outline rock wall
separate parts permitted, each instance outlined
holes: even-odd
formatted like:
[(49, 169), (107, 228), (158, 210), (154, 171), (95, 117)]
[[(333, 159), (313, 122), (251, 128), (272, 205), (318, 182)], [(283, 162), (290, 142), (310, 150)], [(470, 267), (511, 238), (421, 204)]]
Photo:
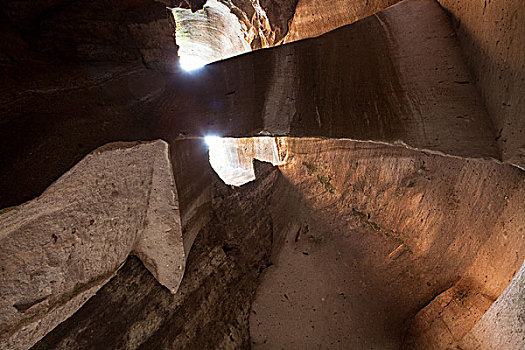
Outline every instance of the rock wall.
[(18, 56), (8, 56), (3, 60), (10, 65), (19, 64), (21, 59), (38, 59), (41, 54), (68, 60), (98, 62), (111, 62), (115, 65), (130, 64), (143, 64), (159, 69), (170, 71), (175, 70), (171, 63), (177, 59), (177, 54), (173, 34), (173, 27), (164, 1), (145, 0), (129, 1), (120, 0), (84, 2), (55, 0), (41, 1), (37, 4), (26, 0), (8, 1), (2, 10), (6, 22), (4, 25), (9, 28), (13, 34), (10, 41), (4, 44), (27, 49)]
[[(203, 139), (173, 140), (171, 150), (181, 218), (181, 249), (189, 252), (183, 281), (175, 296), (158, 283), (137, 259), (130, 259), (108, 283), (75, 313), (36, 344), (34, 349), (95, 347), (100, 348), (268, 348), (318, 345), (324, 347), (427, 348), (431, 345), (438, 349), (458, 344), (513, 278), (525, 255), (523, 237), (525, 212), (521, 202), (525, 192), (523, 171), (495, 160), (467, 159), (373, 142), (282, 137), (277, 141), (286, 156), (279, 172), (268, 164), (256, 163), (256, 180), (239, 188), (230, 188), (211, 172)], [(60, 317), (67, 318), (71, 313), (59, 312)]]
[(398, 0), (389, 0), (355, 1), (342, 0), (332, 1), (299, 0), (295, 8), (295, 12), (292, 19), (289, 32), (284, 42), (289, 42), (318, 36), (326, 33), (343, 26), (347, 25), (374, 14), (400, 1)]
[(462, 46), (466, 61), (476, 77), (476, 83), (494, 123), (497, 133), (495, 137), (504, 159), (510, 162), (524, 166), (525, 162), (525, 88), (525, 25), (523, 19), (525, 15), (525, 7), (521, 0), (505, 0), (501, 1), (481, 0), (462, 1), (458, 0), (438, 0), (441, 5), (450, 13), (454, 21), (457, 34)]
[[(248, 318), (252, 300), (258, 283), (257, 279), (268, 263), (272, 241), (272, 227), (267, 210), (268, 198), (277, 172), (270, 165), (256, 163), (257, 180), (238, 189), (234, 190), (225, 185), (215, 175), (212, 180), (213, 189), (208, 200), (211, 204), (207, 213), (208, 222), (201, 226), (188, 257), (185, 276), (177, 294), (173, 295), (156, 281), (137, 259), (130, 258), (114, 278), (110, 281), (72, 317), (60, 325), (35, 345), (32, 349), (83, 349), (90, 346), (99, 349), (129, 348), (220, 349), (247, 349), (249, 342)], [(185, 183), (177, 182), (178, 187), (196, 187), (194, 182)], [(190, 201), (181, 190), (179, 194), (182, 203)], [(184, 233), (194, 221), (190, 220), (183, 229)], [(197, 217), (203, 213), (193, 212)], [(193, 163), (183, 164), (188, 167)]]
[(455, 155), (499, 158), (492, 124), (465, 65), (448, 19), (436, 3), (430, 0), (409, 0), (389, 8), (380, 15), (370, 17), (320, 37), (256, 52), (213, 64), (194, 74), (166, 74), (141, 66), (119, 66), (106, 70), (107, 66), (65, 66), (54, 72), (47, 70), (9, 71), (2, 97), (6, 106), (2, 114), (0, 169), (8, 169), (0, 180), (5, 190), (0, 195), (0, 204), (12, 205), (34, 197), (91, 150), (110, 141), (201, 136), (209, 133), (225, 136), (249, 136), (259, 134), (336, 137), (393, 142), (400, 141), (415, 147), (436, 150)]
[(74, 313), (113, 276), (130, 254), (138, 256), (153, 276), (172, 293), (176, 293), (185, 271), (185, 258), (178, 200), (168, 154), (168, 146), (164, 141), (142, 144), (111, 144), (92, 153), (52, 185), (37, 199), (6, 211), (0, 215), (1, 270), (0, 275), (0, 327), (1, 347), (7, 349), (27, 349), (55, 327)]
[(461, 347), (467, 349), (520, 349), (525, 343), (525, 331), (523, 319), (525, 304), (525, 288), (524, 275), (525, 265), (523, 265), (516, 276), (511, 283), (498, 299), (483, 316), (473, 329), (465, 336), (461, 343)]
[[(178, 293), (174, 296), (151, 275), (153, 265), (147, 256), (130, 257), (114, 278), (73, 315), (35, 345), (35, 349), (64, 348), (241, 348), (254, 347), (301, 344), (314, 334), (326, 346), (338, 346), (337, 340), (356, 346), (443, 348), (454, 345), (474, 348), (484, 341), (520, 347), (519, 328), (512, 328), (513, 340), (493, 339), (507, 328), (491, 333), (493, 322), (513, 323), (518, 280), (475, 327), (480, 318), (509, 283), (523, 260), (523, 172), (488, 158), (522, 164), (523, 60), (519, 2), (439, 1), (455, 19), (455, 27), (433, 0), (409, 0), (322, 36), (217, 62), (190, 76), (178, 70), (173, 21), (165, 6), (201, 9), (204, 1), (38, 1), (9, 0), (0, 10), (2, 34), (0, 108), (0, 207), (15, 205), (36, 197), (90, 152), (108, 142), (162, 139), (168, 141), (179, 203), (183, 250), (188, 259), (186, 274)], [(357, 20), (392, 2), (314, 2), (233, 1), (228, 5), (246, 28), (253, 49), (309, 37)], [(281, 175), (269, 166), (256, 166), (257, 180), (238, 189), (227, 188), (211, 171), (202, 137), (208, 134), (227, 136), (277, 135), (346, 138), (355, 140), (282, 139), (293, 152)], [(91, 289), (30, 337), (17, 336), (26, 347), (74, 312), (110, 277), (133, 249), (124, 249), (110, 271)], [(39, 290), (35, 297), (8, 302), (10, 314), (36, 314), (52, 300)], [(276, 325), (271, 318), (285, 310), (312, 322), (304, 328), (291, 317)], [(260, 280), (262, 285), (251, 315), (250, 306)], [(326, 329), (334, 319), (347, 328)], [(497, 315), (503, 304), (510, 313)], [(299, 280), (284, 275), (298, 272)], [(316, 308), (305, 311), (300, 302)], [(362, 325), (352, 323), (356, 314)]]
[(171, 12), (175, 21), (175, 36), (178, 48), (179, 63), (182, 69), (190, 70), (199, 68), (206, 64), (241, 54), (251, 50), (248, 40), (247, 28), (242, 26), (239, 22), (238, 18), (234, 15), (229, 7), (222, 3), (215, 0), (209, 0), (201, 11), (192, 12), (190, 9), (172, 8)]
[[(525, 209), (521, 201), (525, 193), (525, 173), (514, 167), (489, 160), (465, 159), (377, 143), (299, 138), (283, 138), (282, 143), (288, 154), (272, 196), (271, 209), (274, 229), (273, 264), (264, 274), (255, 300), (251, 317), (251, 332), (255, 349), (295, 348), (318, 347), (322, 348), (443, 349), (457, 345), (507, 286), (521, 265), (524, 257)], [(519, 312), (521, 306), (517, 305), (510, 313)]]
[(205, 132), (226, 136), (242, 136), (258, 134), (301, 136), (345, 137), (364, 140), (401, 141), (415, 147), (437, 150), (455, 155), (499, 158), (491, 122), (473, 83), (473, 79), (462, 59), (461, 52), (446, 14), (433, 1), (411, 0), (393, 6), (381, 13), (319, 37), (237, 57), (209, 66), (195, 74), (182, 76), (171, 83), (162, 99), (158, 129), (170, 135), (195, 135), (203, 132), (201, 125), (208, 125)]

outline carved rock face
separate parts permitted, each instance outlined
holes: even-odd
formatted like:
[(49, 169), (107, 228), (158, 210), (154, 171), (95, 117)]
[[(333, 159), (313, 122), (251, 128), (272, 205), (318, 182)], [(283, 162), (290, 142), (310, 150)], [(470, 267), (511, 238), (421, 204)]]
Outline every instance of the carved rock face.
[(90, 154), (46, 190), (39, 198), (4, 212), (0, 218), (1, 265), (0, 306), (2, 338), (7, 338), (7, 348), (23, 348), (30, 346), (49, 331), (72, 314), (90, 297), (113, 276), (130, 254), (137, 255), (152, 274), (174, 294), (178, 288), (184, 271), (185, 259), (178, 207), (178, 201), (166, 144), (163, 140), (149, 143), (110, 144)]
[[(289, 138), (280, 138), (280, 145), (287, 155), (272, 193), (269, 208), (274, 230), (272, 266), (262, 275), (250, 316), (251, 337), (255, 349), (307, 348), (396, 349), (447, 349), (458, 344), (510, 282), (525, 258), (525, 205), (525, 172), (510, 165), (487, 159), (468, 159), (374, 142), (358, 142), (346, 139)], [(499, 304), (508, 306), (505, 329), (493, 328), (487, 335), (501, 334), (504, 339), (523, 306), (512, 301)], [(515, 340), (503, 349), (519, 349)], [(515, 321), (517, 335), (523, 327)]]
[[(346, 347), (445, 349), (524, 348), (523, 269), (502, 295), (523, 262), (525, 252), (524, 171), (503, 162), (524, 165), (524, 24), (523, 0), (479, 1), (449, 0), (213, 0), (215, 11), (202, 9), (207, 0), (9, 0), (0, 9), (0, 207), (29, 203), (0, 211), (0, 348), (47, 349), (126, 348), (231, 349), (292, 347), (315, 338), (322, 347), (335, 347), (338, 334)], [(188, 74), (177, 69), (184, 42), (176, 37), (175, 6), (202, 36), (200, 41), (214, 50), (213, 61), (251, 50), (256, 50)], [(209, 134), (236, 138), (226, 150), (208, 150), (201, 138)], [(278, 168), (251, 161), (261, 149)], [(154, 140), (161, 138), (166, 142), (115, 144), (90, 152), (113, 141)], [(210, 167), (208, 156), (214, 169), (232, 177), (234, 187), (226, 186)], [(277, 136), (278, 142), (269, 148), (254, 135)]]

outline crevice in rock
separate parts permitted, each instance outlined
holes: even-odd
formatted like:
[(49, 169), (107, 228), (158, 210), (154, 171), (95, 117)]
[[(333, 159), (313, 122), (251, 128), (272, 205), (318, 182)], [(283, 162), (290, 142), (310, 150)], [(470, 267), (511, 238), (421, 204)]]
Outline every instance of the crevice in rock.
[(47, 296), (28, 302), (20, 302), (13, 305), (13, 307), (17, 309), (19, 312), (23, 313), (33, 306), (46, 300), (49, 296)]

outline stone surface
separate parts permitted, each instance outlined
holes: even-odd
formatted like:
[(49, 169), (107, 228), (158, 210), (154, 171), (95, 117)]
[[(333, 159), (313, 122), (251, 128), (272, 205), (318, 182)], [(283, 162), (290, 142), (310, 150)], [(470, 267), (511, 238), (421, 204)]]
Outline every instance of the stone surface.
[[(249, 348), (249, 334), (248, 319), (253, 298), (258, 282), (258, 277), (267, 265), (271, 250), (272, 238), (272, 228), (267, 207), (270, 193), (277, 173), (270, 165), (256, 163), (257, 180), (237, 189), (228, 188), (217, 176), (210, 178), (213, 190), (207, 200), (211, 204), (205, 212), (207, 220), (199, 231), (188, 257), (185, 275), (178, 293), (173, 295), (159, 285), (137, 259), (130, 257), (118, 274), (74, 315), (35, 345), (32, 349), (83, 349), (87, 348), (108, 349), (130, 348), (147, 349), (244, 349)], [(178, 149), (184, 149), (193, 142), (187, 140), (179, 142)], [(179, 192), (181, 203), (189, 199)], [(191, 177), (189, 182), (182, 185), (192, 186)]]
[[(464, 159), (379, 143), (299, 138), (282, 138), (281, 144), (287, 155), (273, 194), (270, 208), (274, 230), (272, 266), (266, 270), (256, 296), (250, 321), (252, 340), (255, 349), (296, 348), (364, 348), (397, 349), (411, 341), (404, 337), (408, 328), (418, 341), (416, 349), (445, 349), (458, 343), (506, 287), (522, 264), (525, 253), (525, 208), (522, 201), (525, 194), (525, 171), (491, 160)], [(448, 327), (438, 327), (435, 319), (446, 322)]]
[(452, 15), (457, 33), (468, 64), (473, 71), (476, 78), (476, 83), (481, 92), (488, 111), (492, 118), (497, 133), (495, 137), (505, 160), (525, 167), (525, 25), (525, 6), (521, 0), (505, 0), (501, 1), (479, 0), (462, 1), (458, 0), (439, 0), (440, 4)]
[[(2, 317), (18, 317), (31, 326), (24, 328), (12, 324), (1, 329), (2, 347), (16, 337), (24, 349), (69, 316), (34, 347), (38, 349), (131, 348), (266, 348), (279, 345), (330, 348), (359, 347), (443, 349), (523, 348), (520, 275), (507, 287), (523, 262), (523, 172), (495, 160), (523, 165), (523, 33), (521, 1), (438, 0), (408, 0), (378, 12), (397, 1), (222, 0), (237, 18), (252, 49), (290, 44), (257, 51), (210, 65), (189, 75), (178, 70), (173, 20), (165, 6), (200, 10), (205, 0), (151, 1), (12, 0), (0, 7), (0, 174), (0, 209), (35, 198), (88, 154), (108, 142), (163, 139), (170, 143), (169, 156), (179, 200), (180, 232), (177, 249), (189, 257), (188, 268), (176, 295), (169, 293), (172, 269), (157, 270), (168, 246), (152, 234), (165, 230), (156, 215), (169, 215), (170, 189), (145, 205), (143, 196), (133, 202), (136, 214), (127, 223), (138, 240), (138, 221), (151, 224), (141, 233), (148, 241), (117, 239), (117, 256), (106, 260), (97, 254), (71, 255), (96, 260), (93, 264), (24, 265), (34, 272), (34, 283), (23, 284), (24, 293), (2, 292)], [(256, 180), (237, 189), (226, 187), (213, 173), (208, 162), (208, 151), (201, 137), (210, 134), (239, 137), (285, 135), (299, 138), (281, 138), (290, 151), (287, 163), (278, 170), (256, 163)], [(19, 248), (30, 256), (44, 251), (53, 258), (62, 236), (57, 234), (57, 242), (27, 239)], [(64, 268), (63, 278), (87, 269), (80, 284), (58, 279), (65, 290), (43, 290), (55, 268)], [(166, 167), (153, 163), (161, 158), (146, 157), (141, 165), (168, 175)], [(0, 263), (25, 264), (3, 248)], [(158, 187), (153, 180), (128, 191)], [(93, 209), (107, 202), (86, 197)], [(7, 217), (44, 197), (0, 215)], [(123, 151), (146, 145), (121, 145)], [(63, 236), (73, 241), (83, 231)], [(88, 220), (82, 215), (63, 220)], [(99, 209), (100, 218), (112, 217)], [(38, 218), (33, 227), (46, 224)]]
[(432, 0), (410, 0), (390, 7), (379, 15), (370, 17), (320, 37), (255, 52), (212, 64), (195, 73), (164, 74), (144, 67), (124, 66), (107, 71), (101, 66), (82, 69), (68, 66), (51, 73), (49, 68), (18, 75), (12, 72), (6, 75), (6, 88), (2, 92), (5, 108), (0, 117), (4, 122), (0, 131), (1, 169), (6, 169), (0, 183), (7, 191), (0, 193), (0, 204), (7, 206), (32, 198), (90, 151), (108, 142), (123, 140), (188, 137), (215, 134), (223, 136), (248, 136), (260, 134), (335, 137), (346, 137), (363, 140), (402, 141), (414, 147), (430, 149), (463, 156), (500, 158), (491, 121), (464, 62), (452, 28), (444, 12)]
[(231, 8), (231, 12), (236, 15), (239, 21), (244, 28), (247, 41), (253, 49), (257, 49), (276, 46), (282, 43), (289, 29), (289, 24), (294, 13), (297, 0), (284, 0), (280, 1), (270, 0), (234, 0), (230, 1), (224, 0), (220, 0)]
[(1, 100), (6, 109), (1, 112), (0, 143), (0, 166), (2, 170), (0, 200), (3, 206), (15, 205), (38, 196), (42, 191), (90, 152), (109, 142), (155, 139), (150, 132), (152, 126), (151, 101), (163, 91), (166, 79), (162, 74), (140, 67), (127, 67), (87, 66), (81, 69), (69, 64), (54, 70), (52, 65), (37, 66), (35, 70), (10, 71), (2, 76)]
[(398, 0), (381, 0), (357, 1), (339, 0), (335, 1), (319, 0), (299, 0), (297, 4), (293, 18), (292, 18), (289, 32), (285, 39), (286, 43), (294, 41), (318, 36), (343, 26), (347, 25), (374, 14), (400, 1)]
[(29, 44), (31, 50), (63, 59), (98, 62), (110, 62), (114, 64), (137, 63), (173, 72), (173, 66), (169, 61), (176, 61), (177, 55), (173, 34), (174, 28), (164, 1), (144, 0), (127, 1), (123, 0), (93, 1), (88, 4), (78, 1), (46, 0), (35, 5), (33, 1), (17, 0), (7, 2), (3, 8), (7, 23), (22, 35), (21, 40)]
[[(492, 160), (466, 159), (379, 143), (301, 138), (279, 138), (280, 149), (287, 152), (279, 173), (256, 163), (256, 180), (239, 188), (230, 188), (209, 171), (205, 152), (199, 151), (201, 140), (180, 140), (172, 143), (175, 174), (179, 190), (184, 235), (195, 225), (199, 231), (192, 241), (186, 273), (178, 293), (172, 296), (151, 278), (140, 262), (132, 259), (111, 281), (76, 314), (42, 339), (34, 349), (95, 347), (104, 348), (246, 348), (251, 344), (254, 348), (307, 347), (335, 348), (362, 347), (398, 348), (444, 348), (458, 344), (506, 287), (525, 256), (523, 239), (525, 210), (521, 202), (525, 191), (525, 174), (517, 168)], [(193, 174), (184, 174), (191, 164), (195, 166)], [(205, 197), (197, 198), (198, 188), (204, 189)], [(417, 339), (419, 346), (410, 347), (411, 339)], [(412, 338), (404, 338), (408, 329)]]
[(281, 43), (289, 31), (289, 25), (293, 18), (294, 14), (297, 10), (298, 0), (259, 0), (260, 6), (265, 12), (269, 21), (270, 27), (274, 34), (272, 45), (273, 46)]
[(461, 343), (461, 347), (465, 349), (504, 349), (515, 350), (522, 349), (525, 342), (525, 324), (524, 320), (525, 306), (525, 269), (524, 265), (507, 288), (502, 294), (483, 316), (473, 329), (464, 338)]
[(178, 53), (180, 66), (186, 70), (190, 70), (199, 68), (209, 63), (241, 54), (251, 50), (248, 40), (247, 28), (241, 26), (238, 19), (232, 12), (229, 7), (222, 3), (215, 0), (208, 0), (203, 9), (193, 12), (189, 9), (175, 8), (171, 10), (175, 23), (175, 35), (178, 48)]
[(183, 69), (192, 68), (234, 56), (257, 49), (275, 46), (282, 43), (289, 30), (289, 24), (296, 8), (297, 0), (276, 1), (272, 0), (209, 0), (202, 6), (184, 6), (183, 3), (171, 8), (175, 22), (175, 36), (179, 51), (180, 62)]
[(161, 97), (161, 108), (158, 128), (170, 138), (180, 134), (191, 135), (210, 133), (226, 136), (242, 136), (258, 134), (301, 136), (345, 137), (364, 140), (402, 141), (414, 147), (431, 149), (462, 156), (499, 157), (491, 122), (465, 64), (448, 18), (435, 2), (428, 0), (409, 0), (393, 6), (378, 14), (319, 37), (252, 53), (207, 66), (204, 70), (188, 75), (182, 75), (168, 84), (165, 95)]
[(261, 137), (252, 138), (207, 138), (206, 142), (209, 146), (209, 164), (226, 185), (240, 186), (256, 179), (253, 164), (254, 159), (270, 163), (273, 165), (281, 165), (284, 157), (284, 151), (279, 152), (279, 146), (275, 137)]
[(2, 349), (22, 349), (30, 347), (48, 332), (71, 315), (116, 273), (130, 254), (137, 255), (158, 281), (173, 293), (177, 291), (184, 273), (185, 259), (177, 195), (168, 154), (168, 146), (163, 140), (150, 143), (110, 144), (93, 152), (52, 185), (38, 198), (22, 205), (5, 210), (0, 217), (1, 263), (0, 308)]

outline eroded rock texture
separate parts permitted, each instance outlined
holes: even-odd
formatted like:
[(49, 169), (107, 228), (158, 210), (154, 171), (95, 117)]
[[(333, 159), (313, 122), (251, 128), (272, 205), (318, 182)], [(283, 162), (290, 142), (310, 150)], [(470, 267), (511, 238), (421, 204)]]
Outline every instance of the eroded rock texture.
[(193, 75), (181, 75), (179, 80), (170, 84), (161, 100), (162, 109), (158, 129), (170, 135), (203, 133), (199, 125), (212, 125), (213, 132), (222, 135), (243, 136), (260, 132), (265, 134), (303, 136), (346, 137), (365, 140), (402, 141), (414, 147), (431, 149), (458, 155), (481, 157), (486, 156), (499, 157), (491, 121), (474, 86), (449, 22), (444, 12), (432, 1), (410, 0), (393, 6), (379, 14), (319, 37), (253, 53), (208, 66), (203, 70)]
[(273, 264), (264, 275), (255, 300), (251, 317), (251, 331), (254, 348), (265, 349), (319, 347), (323, 348), (446, 349), (457, 345), (505, 288), (521, 265), (525, 256), (525, 208), (522, 203), (525, 193), (525, 173), (519, 169), (490, 160), (462, 159), (382, 144), (344, 140), (329, 140), (288, 138), (281, 141), (287, 152), (286, 165), (280, 167), (281, 174), (272, 196), (271, 209), (274, 229)]
[[(256, 180), (239, 188), (230, 188), (206, 169), (205, 154), (199, 151), (197, 140), (182, 140), (173, 142), (177, 187), (190, 189), (179, 193), (184, 234), (198, 226), (189, 257), (185, 276), (177, 295), (171, 295), (156, 282), (137, 260), (131, 259), (110, 282), (77, 313), (46, 336), (34, 348), (188, 348), (297, 348), (313, 346), (324, 348), (444, 348), (468, 343), (476, 323), (507, 286), (523, 261), (525, 250), (523, 241), (525, 210), (521, 200), (525, 193), (525, 175), (520, 169), (491, 160), (465, 159), (380, 143), (281, 137), (278, 144), (286, 156), (279, 172), (267, 165), (256, 164)], [(520, 326), (508, 321), (508, 332), (497, 325), (488, 334), (510, 333), (521, 335)], [(193, 161), (199, 172), (188, 176), (182, 171)], [(513, 304), (509, 312), (513, 315), (521, 309), (507, 300), (508, 291), (499, 303)], [(507, 341), (518, 350), (522, 341)], [(204, 196), (197, 197), (198, 188), (203, 189)]]
[[(430, 0), (409, 0), (389, 8), (381, 13), (320, 37), (255, 52), (213, 64), (193, 74), (168, 74), (138, 66), (119, 66), (108, 71), (100, 66), (82, 68), (67, 66), (60, 72), (30, 71), (16, 79), (8, 74), (11, 89), (3, 90), (2, 98), (6, 100), (0, 137), (5, 141), (0, 146), (3, 157), (0, 167), (9, 170), (0, 181), (7, 190), (0, 194), (0, 204), (9, 205), (33, 198), (92, 149), (110, 141), (198, 136), (210, 133), (226, 136), (249, 136), (261, 133), (279, 135), (342, 137), (366, 140), (401, 141), (414, 147), (431, 149), (462, 156), (489, 157), (499, 158), (494, 129), (464, 61), (449, 20), (437, 4)], [(76, 84), (71, 89), (72, 76)]]
[(209, 0), (201, 11), (193, 12), (189, 9), (175, 8), (171, 9), (175, 22), (175, 26), (176, 30), (175, 34), (178, 47), (179, 62), (182, 69), (190, 70), (198, 68), (206, 64), (237, 55), (250, 51), (250, 47), (247, 37), (246, 28), (241, 26), (238, 19), (231, 11), (229, 7), (222, 3), (215, 0)]
[(463, 340), (461, 344), (461, 348), (476, 349), (517, 349), (521, 347), (525, 344), (525, 332), (523, 319), (523, 315), (525, 311), (525, 303), (524, 264), (509, 286), (498, 299), (494, 303), (477, 324)]
[(268, 263), (272, 241), (272, 228), (267, 207), (269, 194), (277, 172), (268, 165), (256, 166), (257, 180), (238, 189), (231, 189), (215, 176), (213, 183), (213, 195), (206, 200), (212, 203), (207, 213), (208, 221), (199, 231), (188, 258), (186, 273), (180, 288), (175, 296), (171, 294), (154, 280), (138, 260), (130, 259), (114, 278), (76, 314), (40, 341), (33, 349), (82, 349), (86, 348), (113, 349), (117, 348), (170, 349), (243, 349), (249, 347), (248, 318), (259, 275)]
[(0, 305), (2, 349), (24, 349), (30, 347), (48, 332), (71, 315), (113, 276), (130, 254), (137, 255), (158, 281), (173, 293), (177, 291), (184, 273), (185, 259), (177, 196), (166, 142), (159, 141), (145, 144), (111, 144), (92, 153), (52, 185), (38, 198), (20, 206), (8, 209), (0, 216), (1, 264)]
[(480, 90), (497, 132), (496, 139), (501, 150), (503, 158), (508, 161), (525, 167), (525, 58), (525, 24), (522, 20), (525, 16), (525, 7), (522, 1), (515, 0), (493, 1), (438, 0), (440, 4), (452, 15), (457, 33), (469, 65), (474, 71), (477, 85)]
[[(220, 0), (222, 11), (200, 18), (205, 0), (13, 1), (0, 7), (0, 81), (0, 208), (27, 203), (0, 214), (2, 284), (0, 347), (48, 349), (193, 348), (370, 348), (462, 349), (523, 348), (522, 272), (515, 277), (524, 259), (524, 172), (508, 163), (523, 165), (523, 26), (519, 19), (525, 8), (520, 0), (491, 1), (419, 0), (392, 1)], [(256, 162), (256, 179), (238, 189), (224, 185), (210, 167), (203, 135), (235, 136), (279, 136), (279, 170)], [(224, 43), (247, 40), (241, 51), (270, 47), (212, 64), (188, 75), (179, 69), (172, 8), (185, 9), (188, 21), (197, 18), (207, 40), (216, 39), (210, 47), (226, 51)], [(87, 154), (110, 142), (160, 139), (167, 142), (122, 144)], [(244, 169), (250, 169), (251, 149), (240, 158)], [(235, 39), (231, 35), (225, 16), (236, 22)], [(185, 255), (188, 267), (181, 280)]]
[(299, 0), (296, 7), (291, 23), (290, 29), (285, 41), (289, 42), (321, 35), (340, 27), (347, 25), (374, 14), (393, 4), (399, 2), (399, 0), (385, 0), (353, 1), (342, 0), (332, 1)]

